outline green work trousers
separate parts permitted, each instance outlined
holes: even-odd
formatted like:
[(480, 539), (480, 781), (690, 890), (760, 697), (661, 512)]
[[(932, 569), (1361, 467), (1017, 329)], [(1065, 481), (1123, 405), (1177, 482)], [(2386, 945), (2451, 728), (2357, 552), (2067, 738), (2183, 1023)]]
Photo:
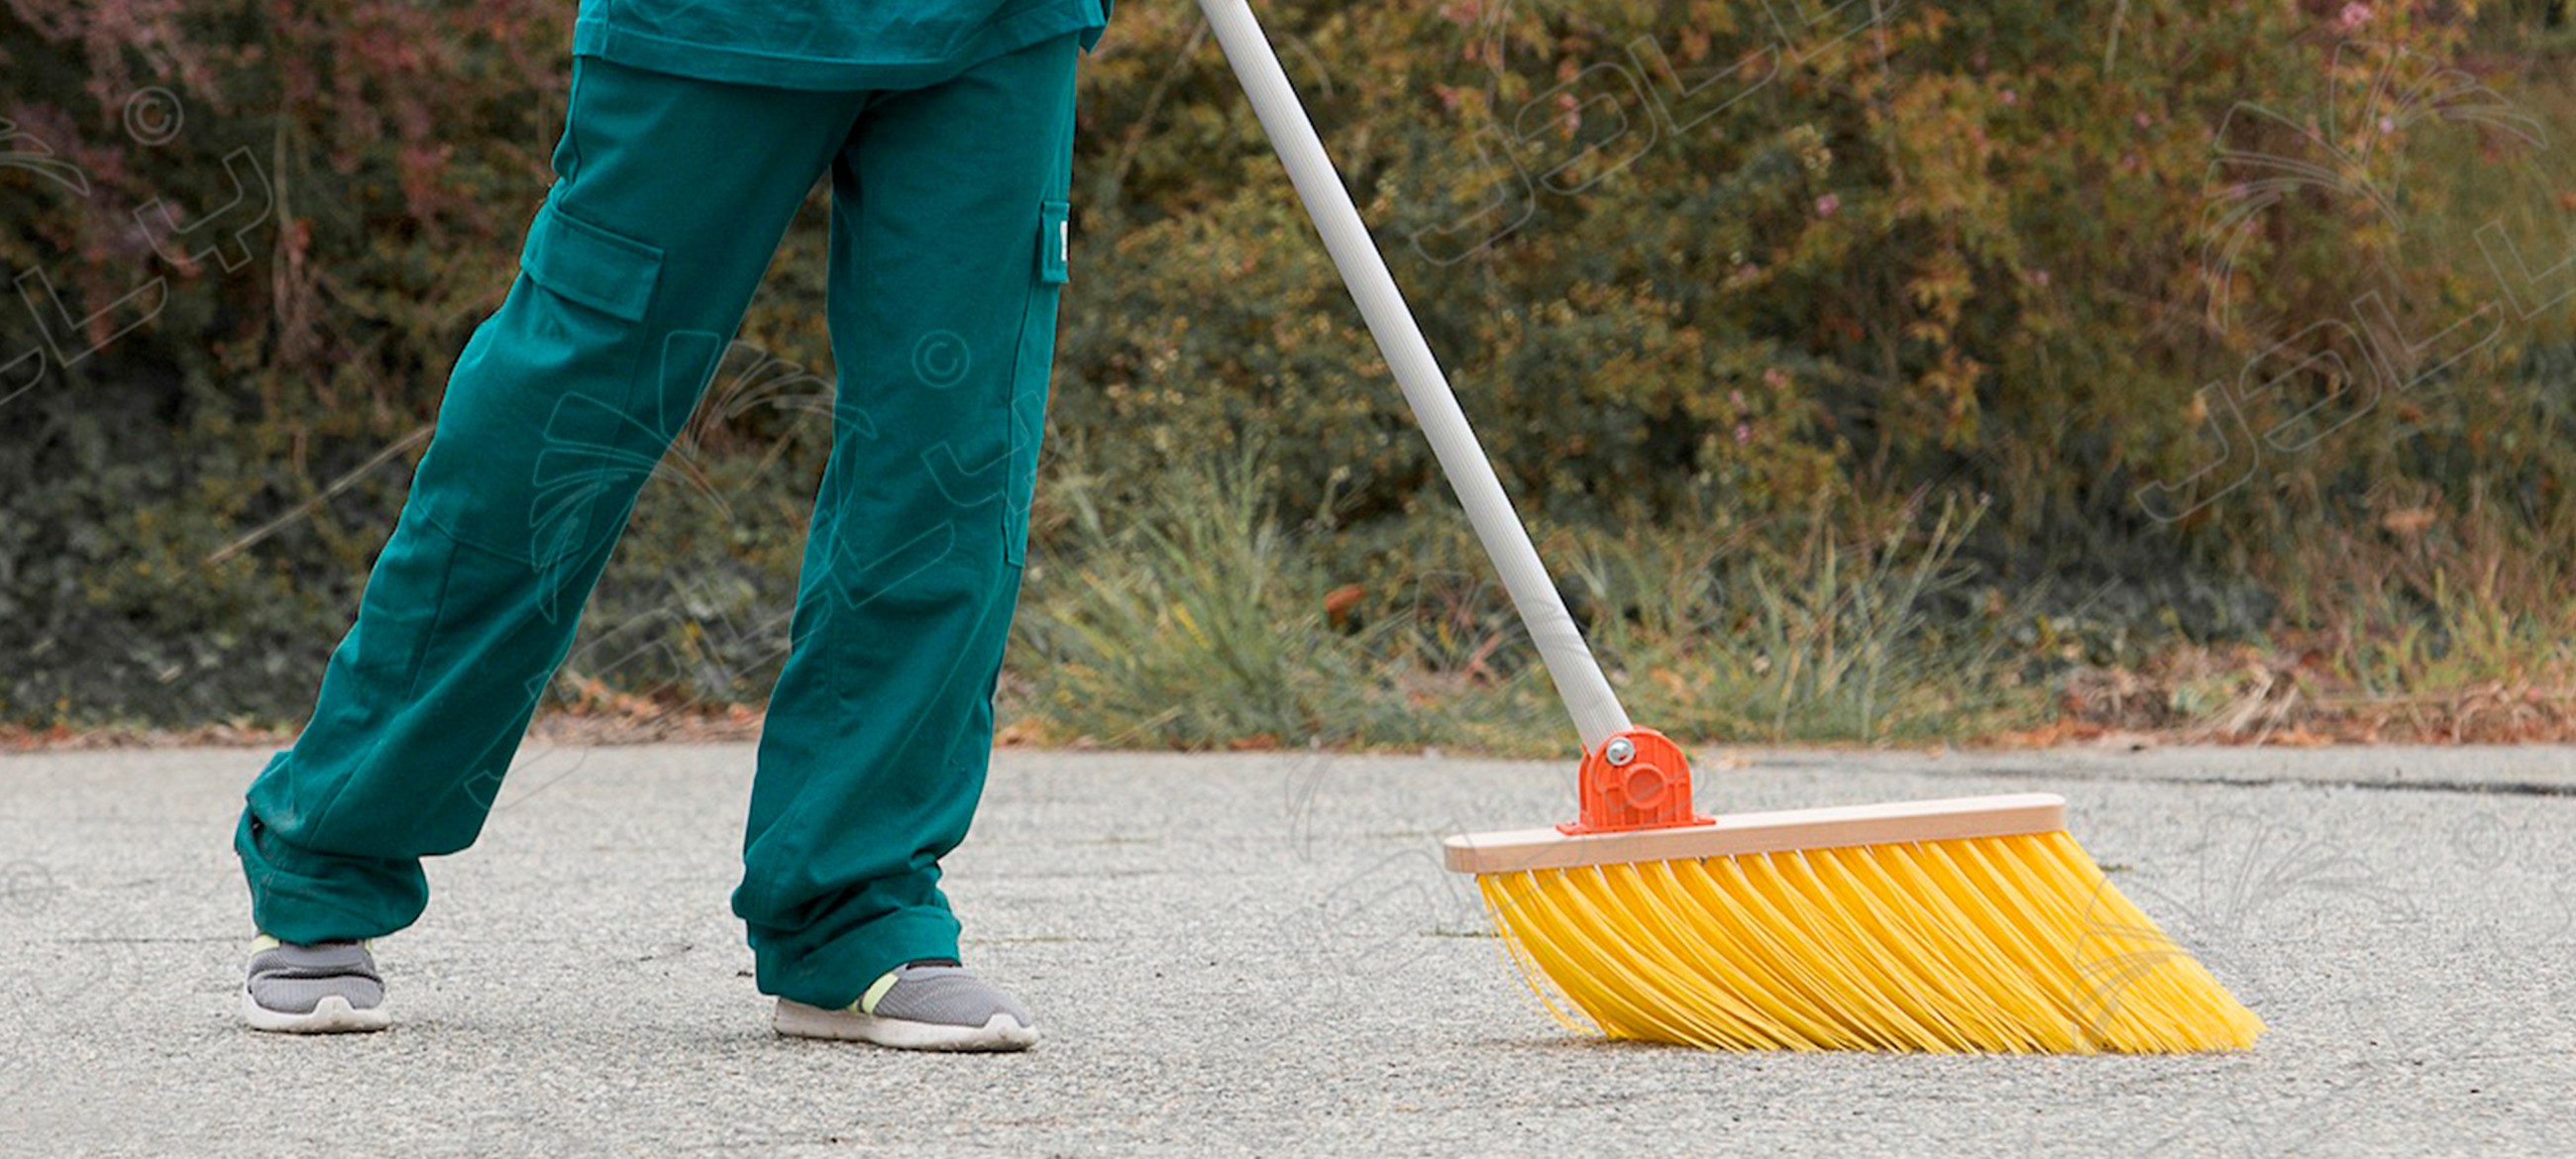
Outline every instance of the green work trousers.
[(993, 690), (1018, 589), (1064, 262), (1077, 37), (1067, 35), (914, 88), (830, 93), (726, 84), (577, 59), (553, 188), (529, 231), (516, 283), (461, 355), (403, 512), (365, 587), (355, 624), (331, 656), (310, 723), (254, 780), (236, 837), (260, 930), (294, 943), (379, 937), (415, 922), (428, 900), (422, 860), (472, 843), (643, 483), (696, 405), (792, 217), (820, 174), (832, 181), (828, 316), (838, 376), (832, 451), (814, 508), (785, 663), (765, 716), (734, 910), (746, 924), (761, 990), (829, 1009), (851, 1004), (878, 975), (907, 960), (955, 956), (959, 928), (938, 888), (939, 862), (966, 834), (990, 758)]

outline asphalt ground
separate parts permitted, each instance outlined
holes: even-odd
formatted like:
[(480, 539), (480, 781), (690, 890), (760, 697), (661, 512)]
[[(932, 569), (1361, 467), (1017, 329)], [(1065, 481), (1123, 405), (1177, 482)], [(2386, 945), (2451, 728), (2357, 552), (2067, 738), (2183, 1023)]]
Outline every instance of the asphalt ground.
[(0, 761), (0, 1155), (839, 1155), (2053, 1155), (2576, 1155), (2576, 749), (2152, 749), (2140, 752), (1739, 752), (1744, 768), (1702, 767), (1702, 807), (1747, 809), (2039, 789), (2068, 797), (2073, 831), (2120, 884), (2272, 1025), (2248, 1054), (2169, 1058), (1718, 1054), (1577, 1038), (1546, 1018), (1491, 936), (1469, 886), (1438, 867), (1441, 835), (1552, 822), (1572, 808), (1572, 765), (1349, 755), (1000, 754), (976, 833), (948, 865), (970, 961), (1037, 1009), (1048, 1040), (1022, 1057), (932, 1057), (774, 1038), (727, 903), (753, 760), (748, 745), (529, 749), (476, 849), (432, 865), (435, 898), (423, 923), (378, 944), (399, 1024), (384, 1035), (306, 1041), (254, 1035), (234, 1023), (248, 909), (228, 840), (242, 787), (267, 754), (238, 749), (34, 753)]

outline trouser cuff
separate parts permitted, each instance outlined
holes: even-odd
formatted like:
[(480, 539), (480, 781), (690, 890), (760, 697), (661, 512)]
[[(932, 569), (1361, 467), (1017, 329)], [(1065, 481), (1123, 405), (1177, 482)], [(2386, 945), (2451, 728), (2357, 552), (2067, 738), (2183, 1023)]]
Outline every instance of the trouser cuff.
[(234, 843), (249, 887), (254, 921), (260, 931), (285, 942), (301, 944), (359, 940), (387, 935), (412, 924), (427, 906), (427, 881), (418, 860), (348, 857), (298, 849), (285, 841), (246, 808), (237, 826)]
[(954, 915), (940, 908), (902, 910), (849, 932), (822, 946), (796, 953), (756, 947), (758, 988), (763, 992), (824, 1009), (842, 1009), (854, 1004), (875, 979), (906, 962), (928, 958), (958, 958), (960, 925)]

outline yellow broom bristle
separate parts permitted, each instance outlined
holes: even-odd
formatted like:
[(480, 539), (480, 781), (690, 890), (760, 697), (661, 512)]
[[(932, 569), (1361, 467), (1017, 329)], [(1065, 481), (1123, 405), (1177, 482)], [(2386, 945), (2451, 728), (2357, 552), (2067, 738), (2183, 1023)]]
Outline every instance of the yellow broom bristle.
[(1483, 874), (1477, 882), (1504, 938), (1549, 1012), (1579, 1031), (1581, 1024), (1548, 995), (1539, 973), (1607, 1036), (1729, 1049), (2036, 1052), (2185, 1052), (2248, 1047), (2264, 1024), (2115, 888), (2069, 834), (2045, 833)]

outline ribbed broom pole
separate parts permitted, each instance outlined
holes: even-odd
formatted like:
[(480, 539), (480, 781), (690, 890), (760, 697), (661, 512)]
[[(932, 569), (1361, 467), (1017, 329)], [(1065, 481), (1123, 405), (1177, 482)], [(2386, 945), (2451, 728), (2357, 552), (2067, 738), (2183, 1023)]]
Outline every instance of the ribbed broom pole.
[(1629, 720), (1555, 588), (1347, 192), (1245, 0), (1200, 0), (1200, 5), (1292, 181), (1511, 598), (1589, 750), (1631, 725)]

